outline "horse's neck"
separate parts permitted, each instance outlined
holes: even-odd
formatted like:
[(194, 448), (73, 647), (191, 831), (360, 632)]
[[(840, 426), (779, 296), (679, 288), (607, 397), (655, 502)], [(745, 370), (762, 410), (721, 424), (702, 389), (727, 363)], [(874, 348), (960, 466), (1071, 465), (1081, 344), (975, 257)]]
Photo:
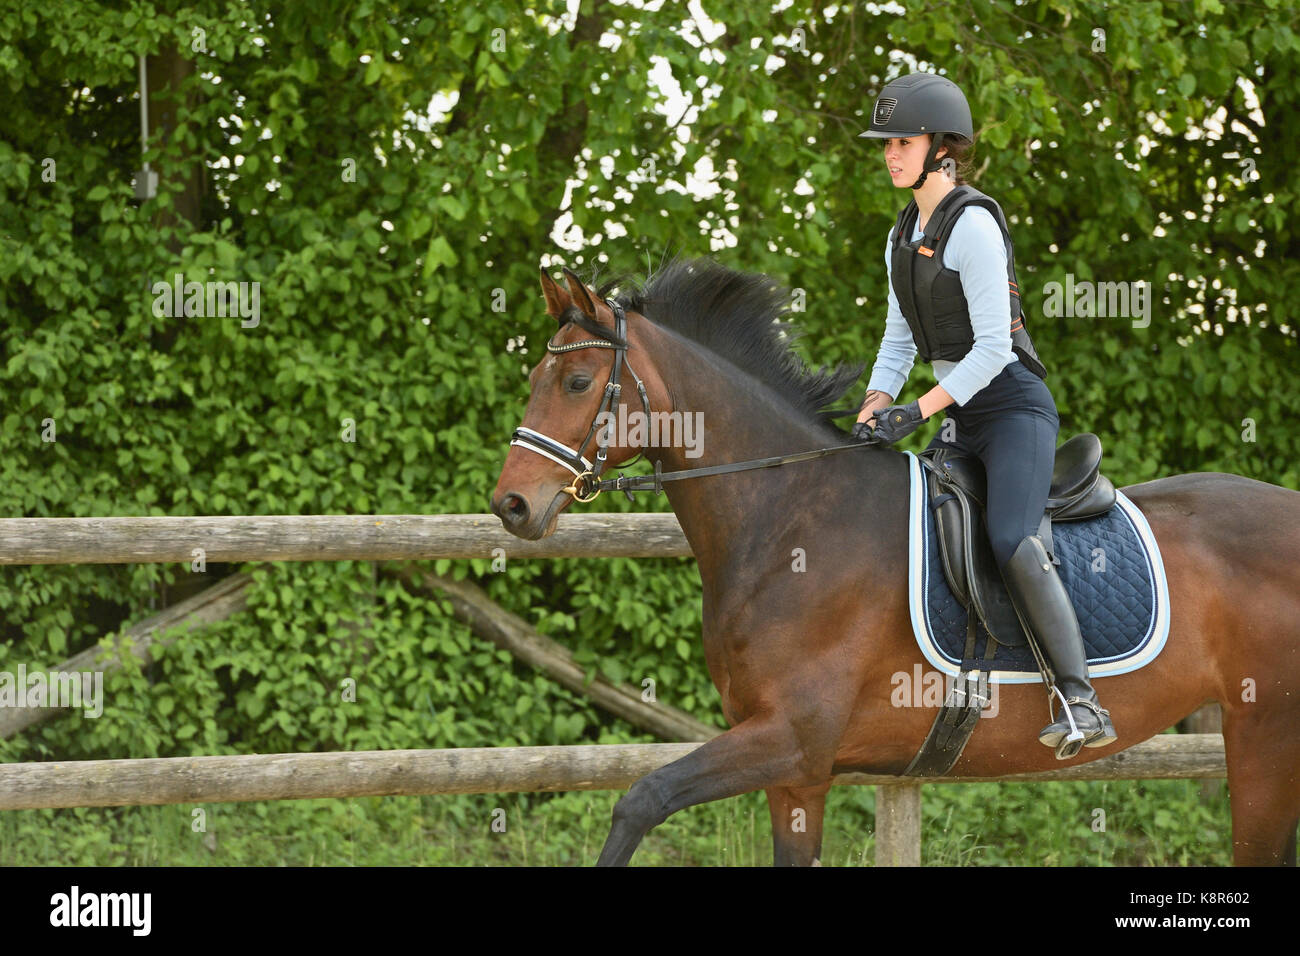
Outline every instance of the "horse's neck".
[[(654, 412), (671, 411), (691, 416), (703, 428), (696, 428), (696, 450), (674, 445), (646, 450), (648, 460), (660, 460), (664, 473), (806, 451), (848, 441), (848, 436), (838, 439), (815, 426), (767, 386), (756, 382), (735, 367), (674, 333), (661, 329), (656, 339), (655, 363), (673, 400), (671, 410), (656, 406)], [(820, 461), (665, 483), (665, 491), (701, 567), (716, 567), (745, 554), (771, 536), (775, 526), (798, 509), (800, 500), (818, 485), (815, 479)]]

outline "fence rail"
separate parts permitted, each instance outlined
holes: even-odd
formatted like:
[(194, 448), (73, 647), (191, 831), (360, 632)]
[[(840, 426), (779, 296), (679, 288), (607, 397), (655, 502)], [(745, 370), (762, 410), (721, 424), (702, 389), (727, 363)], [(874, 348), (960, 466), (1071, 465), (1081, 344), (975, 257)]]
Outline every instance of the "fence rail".
[[(0, 764), (0, 810), (438, 794), (459, 794), (624, 789), (646, 774), (688, 754), (702, 743), (559, 746), (240, 755)], [(1222, 737), (1214, 734), (1160, 735), (1120, 753), (1061, 770), (983, 778), (932, 778), (923, 783), (1023, 782), (1061, 780), (1160, 779), (1222, 777), (1226, 773)], [(836, 785), (900, 786), (898, 777), (849, 773), (835, 777)]]
[(554, 558), (571, 557), (689, 557), (693, 555), (674, 513), (561, 515), (554, 535), (539, 541), (525, 541), (506, 532), (496, 516), (477, 514), (421, 515), (301, 515), (174, 517), (38, 518), (0, 518), (0, 565), (154, 563), (193, 562), (195, 549), (201, 549), (206, 562), (359, 560), (363, 561), (492, 558), (498, 548), (508, 557)]

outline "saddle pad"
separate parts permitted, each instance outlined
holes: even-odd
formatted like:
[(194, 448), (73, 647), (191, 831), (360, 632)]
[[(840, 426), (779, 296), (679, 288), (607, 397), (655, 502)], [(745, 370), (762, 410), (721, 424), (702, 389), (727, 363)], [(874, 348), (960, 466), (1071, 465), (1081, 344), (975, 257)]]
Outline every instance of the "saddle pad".
[[(1165, 645), (1169, 624), (1168, 584), (1157, 544), (1146, 520), (1133, 502), (1117, 489), (1117, 504), (1105, 515), (1086, 520), (1054, 523), (1052, 527), (1058, 572), (1075, 608), (1087, 652), (1090, 678), (1134, 671), (1153, 660)], [(944, 675), (958, 675), (966, 641), (967, 612), (950, 589), (942, 569), (933, 514), (927, 503), (926, 484), (920, 459), (907, 451), (911, 473), (909, 524), (909, 603), (915, 636), (926, 659)], [(1010, 647), (999, 645), (990, 679), (1002, 683), (1042, 683), (1042, 677), (1028, 645)], [(983, 659), (988, 635), (981, 623), (976, 643), (976, 659)]]

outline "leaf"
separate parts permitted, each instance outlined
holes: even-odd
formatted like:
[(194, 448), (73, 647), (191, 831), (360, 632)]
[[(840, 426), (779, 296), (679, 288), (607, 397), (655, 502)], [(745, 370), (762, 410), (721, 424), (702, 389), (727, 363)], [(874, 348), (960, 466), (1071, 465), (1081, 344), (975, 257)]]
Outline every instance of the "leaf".
[(434, 219), (426, 213), (422, 212), (415, 212), (407, 220), (408, 224), (407, 233), (408, 239), (414, 240), (418, 239), (428, 232), (431, 227)]
[(331, 60), (337, 65), (341, 67), (345, 67), (352, 63), (354, 58), (351, 49), (346, 43), (341, 40), (337, 40), (329, 47), (329, 55)]
[(316, 81), (319, 71), (319, 67), (315, 58), (307, 55), (296, 60), (294, 65), (297, 76), (305, 84), (310, 85)]
[(466, 213), (466, 207), (457, 197), (449, 193), (440, 196), (437, 202), (437, 206), (448, 214), (453, 219), (457, 221), (464, 220)]
[(458, 264), (459, 259), (445, 237), (440, 234), (431, 238), (426, 255), (424, 266), (424, 274), (426, 278), (443, 265), (453, 267)]
[[(464, 33), (456, 32), (448, 42), (448, 48), (460, 61), (468, 61), (474, 51), (475, 40), (473, 36)], [(460, 79), (456, 78), (455, 83), (459, 85)]]

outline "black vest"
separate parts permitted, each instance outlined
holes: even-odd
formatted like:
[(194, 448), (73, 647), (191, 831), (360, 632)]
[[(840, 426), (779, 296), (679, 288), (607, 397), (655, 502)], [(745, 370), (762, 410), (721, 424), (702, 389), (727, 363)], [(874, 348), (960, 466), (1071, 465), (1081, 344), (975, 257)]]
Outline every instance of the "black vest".
[(983, 206), (995, 217), (1006, 245), (1010, 308), (1012, 349), (1027, 368), (1043, 379), (1047, 375), (1025, 328), (1014, 265), (1013, 247), (1004, 215), (994, 199), (965, 184), (952, 189), (935, 208), (919, 241), (909, 242), (920, 212), (914, 199), (899, 214), (892, 243), (892, 286), (901, 310), (913, 334), (919, 356), (927, 363), (936, 359), (960, 361), (974, 345), (974, 334), (958, 271), (943, 267), (943, 254), (953, 226), (964, 207), (973, 204)]

